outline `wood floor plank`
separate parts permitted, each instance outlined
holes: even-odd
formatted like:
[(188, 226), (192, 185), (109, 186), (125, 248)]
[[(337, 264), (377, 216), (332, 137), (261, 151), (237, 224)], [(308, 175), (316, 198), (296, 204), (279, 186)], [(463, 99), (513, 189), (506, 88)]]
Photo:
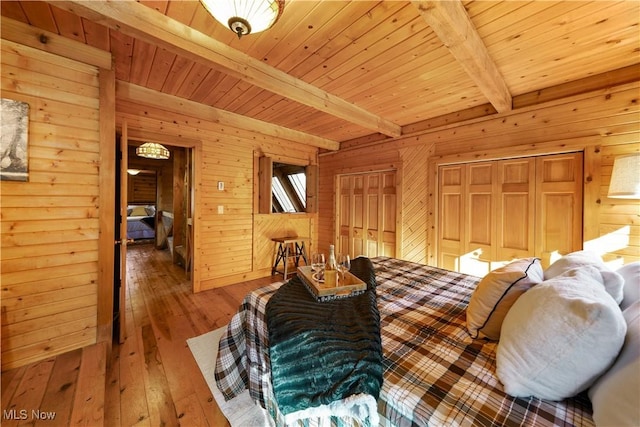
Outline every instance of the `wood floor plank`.
[[(141, 253), (145, 252), (142, 247), (132, 246), (127, 253), (127, 274), (126, 310), (131, 310), (131, 313), (127, 313), (127, 319), (132, 315), (136, 326), (140, 327), (151, 323), (144, 302), (144, 298), (141, 290), (147, 285), (146, 272), (145, 274), (146, 260)], [(139, 266), (144, 268), (135, 268)]]
[(221, 427), (225, 424), (209, 424), (206, 418), (197, 396), (195, 393), (194, 393), (175, 402), (178, 410), (178, 418), (181, 425), (188, 426), (207, 426), (211, 425)]
[(107, 344), (103, 342), (83, 349), (78, 377), (78, 382), (72, 409), (71, 417), (72, 425), (77, 426), (91, 426), (104, 425), (105, 389), (107, 357)]
[(26, 369), (14, 394), (9, 405), (9, 410), (12, 411), (7, 417), (3, 412), (2, 426), (18, 426), (34, 422), (34, 410), (39, 412), (53, 368), (55, 362), (55, 358), (51, 358), (29, 365)]
[[(199, 375), (194, 374), (190, 377), (195, 391), (195, 395), (204, 414), (209, 426), (230, 427), (229, 423), (223, 414), (215, 401), (211, 392), (202, 374), (198, 370)], [(192, 365), (196, 365), (194, 369), (198, 369), (194, 360)]]
[[(132, 245), (128, 249), (125, 339), (122, 344), (114, 340), (111, 354), (106, 356), (106, 344), (91, 346), (36, 363), (2, 372), (2, 406), (4, 411), (28, 409), (56, 410), (56, 425), (152, 426), (170, 425), (229, 427), (229, 423), (220, 410), (187, 345), (186, 340), (226, 325), (239, 308), (245, 295), (252, 290), (281, 279), (281, 276), (268, 277), (193, 294), (191, 284), (182, 267), (174, 264), (168, 250), (156, 250), (153, 245)], [(1, 426), (17, 426), (25, 423), (21, 420), (13, 420), (4, 418)], [(33, 420), (25, 420), (30, 426)], [(43, 422), (42, 426), (54, 424)]]
[(2, 406), (3, 409), (8, 409), (14, 394), (19, 385), (22, 378), (26, 372), (27, 366), (23, 366), (2, 373), (1, 382), (1, 388), (2, 392), (1, 396)]
[[(171, 317), (171, 339), (167, 339), (162, 337), (158, 337), (158, 346), (162, 355), (166, 370), (166, 376), (170, 386), (173, 397), (177, 400), (181, 399), (193, 393), (193, 388), (189, 377), (194, 374), (189, 359), (191, 354), (186, 343), (186, 339), (194, 335), (193, 329), (184, 315)], [(196, 366), (196, 373), (199, 373)]]
[(145, 381), (147, 402), (149, 410), (150, 421), (152, 425), (161, 426), (179, 426), (177, 415), (169, 387), (164, 368), (162, 358), (158, 349), (155, 333), (153, 326), (148, 325), (142, 328), (142, 340), (145, 370), (143, 372), (143, 377)]
[[(83, 351), (80, 349), (62, 354), (56, 357), (51, 376), (49, 380), (41, 406), (42, 411), (55, 413), (55, 418), (59, 420), (71, 419), (74, 398), (77, 388)], [(35, 423), (36, 426), (42, 426), (51, 425), (51, 420), (42, 419)]]
[(197, 303), (201, 298), (199, 294), (194, 295), (191, 291), (191, 286), (190, 282), (186, 281), (179, 286), (172, 294), (175, 302), (180, 308), (179, 316), (184, 316), (192, 328), (192, 335), (186, 338), (210, 331), (216, 319), (212, 316), (217, 310), (212, 310), (210, 305), (204, 309)]
[[(170, 321), (172, 339), (158, 338), (158, 346), (163, 357), (167, 377), (172, 395), (176, 403), (176, 409), (181, 425), (220, 425), (209, 423), (213, 420), (208, 416), (215, 412), (212, 396), (207, 388), (196, 388), (193, 381), (202, 376), (186, 342), (188, 338), (195, 336), (192, 323), (186, 315), (173, 316)], [(203, 393), (205, 397), (201, 400), (197, 397)]]
[(120, 405), (120, 355), (118, 349), (113, 349), (110, 358), (107, 371), (105, 398), (105, 427), (117, 427), (123, 425), (121, 422)]
[(139, 337), (141, 342), (141, 328), (134, 327), (132, 317), (127, 317), (127, 336), (124, 343), (118, 347), (120, 354), (120, 397), (119, 401), (121, 418), (121, 425), (135, 425), (149, 420), (149, 413), (147, 404), (145, 384), (142, 378), (141, 374), (144, 368), (143, 357), (140, 353), (138, 345)]

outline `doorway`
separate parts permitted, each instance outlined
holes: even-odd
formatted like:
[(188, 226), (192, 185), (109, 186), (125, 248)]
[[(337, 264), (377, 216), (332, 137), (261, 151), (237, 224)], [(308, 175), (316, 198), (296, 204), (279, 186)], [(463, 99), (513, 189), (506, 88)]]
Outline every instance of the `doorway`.
[(126, 304), (126, 246), (137, 241), (127, 236), (129, 214), (135, 209), (145, 208), (146, 219), (152, 219), (154, 233), (151, 240), (146, 242), (155, 246), (154, 250), (166, 250), (170, 252), (173, 262), (183, 267), (192, 289), (194, 289), (194, 259), (196, 239), (193, 219), (196, 203), (196, 189), (193, 184), (195, 180), (198, 144), (190, 144), (182, 146), (163, 143), (170, 151), (169, 159), (148, 159), (136, 155), (136, 149), (143, 141), (127, 139), (125, 133), (122, 139), (121, 152), (117, 157), (118, 168), (121, 172), (116, 176), (116, 212), (121, 212), (115, 219), (116, 236), (121, 236), (116, 243), (114, 270), (114, 301), (113, 308), (114, 330), (114, 339), (124, 340), (124, 312)]

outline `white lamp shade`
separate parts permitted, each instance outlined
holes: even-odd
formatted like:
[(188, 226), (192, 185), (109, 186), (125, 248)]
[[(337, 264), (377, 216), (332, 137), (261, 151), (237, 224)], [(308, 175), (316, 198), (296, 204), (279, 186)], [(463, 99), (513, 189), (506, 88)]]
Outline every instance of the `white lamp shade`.
[(223, 25), (228, 27), (239, 36), (264, 31), (273, 25), (281, 14), (284, 7), (284, 0), (200, 0), (203, 5), (213, 17)]
[(609, 188), (608, 197), (613, 198), (640, 199), (640, 153), (617, 157), (614, 161), (613, 169)]
[(167, 159), (170, 157), (170, 153), (168, 149), (162, 145), (157, 143), (147, 142), (136, 148), (136, 154), (141, 157), (149, 158), (154, 159)]

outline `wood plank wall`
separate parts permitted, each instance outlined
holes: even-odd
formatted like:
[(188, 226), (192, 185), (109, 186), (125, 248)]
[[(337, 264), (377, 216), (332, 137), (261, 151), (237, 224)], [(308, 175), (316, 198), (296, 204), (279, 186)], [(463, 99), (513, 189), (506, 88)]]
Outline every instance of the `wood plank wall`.
[(402, 171), (402, 252), (399, 257), (413, 261), (436, 265), (436, 247), (435, 242), (437, 165), (575, 151), (585, 151), (584, 218), (584, 246), (615, 231), (619, 234), (628, 233), (628, 244), (623, 247), (610, 246), (603, 254), (606, 259), (620, 264), (640, 260), (640, 218), (638, 201), (612, 200), (606, 197), (613, 159), (617, 154), (640, 151), (640, 107), (637, 101), (640, 82), (630, 83), (575, 95), (535, 105), (519, 108), (511, 112), (447, 125), (436, 126), (390, 142), (378, 143), (349, 144), (349, 148), (336, 153), (322, 154), (319, 159), (320, 183), (319, 246), (328, 246), (335, 238), (335, 211), (322, 208), (335, 206), (335, 178), (338, 174), (395, 167)]
[(128, 178), (128, 190), (127, 195), (129, 204), (156, 204), (157, 182), (156, 173), (140, 173), (134, 176), (130, 175)]
[(0, 182), (2, 212), (1, 221), (1, 244), (2, 370), (12, 368), (94, 343), (97, 335), (97, 304), (99, 269), (99, 213), (102, 202), (99, 197), (100, 146), (99, 141), (99, 80), (97, 68), (2, 39), (2, 97), (26, 102), (30, 105), (28, 142), (29, 168), (29, 182)]
[[(141, 129), (153, 133), (162, 133), (164, 137), (178, 141), (182, 138), (202, 141), (201, 181), (196, 183), (201, 194), (200, 205), (195, 207), (195, 220), (199, 222), (199, 235), (195, 237), (200, 243), (199, 261), (195, 268), (200, 269), (200, 282), (193, 285), (196, 291), (219, 287), (263, 276), (272, 259), (272, 253), (265, 248), (272, 247), (271, 233), (279, 234), (283, 230), (295, 230), (299, 234), (316, 238), (312, 220), (304, 220), (305, 227), (301, 226), (298, 217), (292, 215), (274, 216), (273, 222), (279, 225), (266, 231), (262, 226), (268, 223), (258, 213), (255, 203), (257, 179), (256, 159), (264, 154), (280, 161), (286, 159), (298, 164), (317, 164), (317, 148), (243, 130), (222, 126), (217, 123), (192, 117), (187, 113), (179, 114), (175, 112), (179, 98), (166, 95), (164, 105), (144, 105), (132, 100), (117, 100), (117, 122), (127, 121), (128, 129)], [(224, 190), (218, 190), (218, 182), (224, 182)], [(223, 214), (217, 213), (220, 206)], [(307, 214), (314, 217), (318, 214)]]
[[(135, 150), (136, 146), (129, 146), (128, 153), (128, 168), (142, 170), (139, 174), (134, 176), (128, 175), (128, 194), (129, 203), (157, 203), (157, 193), (164, 196), (163, 191), (167, 191), (169, 197), (166, 206), (158, 207), (159, 209), (172, 211), (172, 199), (170, 196), (172, 185), (173, 163), (174, 157), (173, 155), (167, 160), (144, 158), (136, 155)], [(168, 183), (161, 182), (160, 175), (165, 175), (170, 178)], [(164, 183), (166, 187), (162, 187)]]
[[(98, 255), (101, 230), (99, 223), (101, 181), (100, 177), (99, 94), (99, 69), (2, 39), (2, 96), (31, 103), (30, 128), (30, 181), (26, 183), (1, 182), (0, 187), (2, 198), (2, 370), (19, 366), (96, 342), (96, 327), (100, 312), (98, 296), (110, 292), (113, 282), (101, 279)], [(140, 133), (140, 129), (175, 139), (201, 142), (201, 179), (195, 183), (202, 196), (195, 215), (201, 226), (199, 265), (202, 280), (193, 284), (196, 291), (222, 286), (269, 274), (272, 260), (270, 233), (294, 232), (316, 239), (315, 214), (286, 215), (261, 218), (254, 209), (256, 177), (255, 160), (260, 154), (301, 164), (317, 164), (317, 148), (233, 128), (150, 106), (121, 101), (116, 103), (116, 119), (119, 126), (127, 118), (130, 128)], [(216, 190), (218, 181), (226, 183), (223, 191)], [(105, 224), (113, 224), (113, 211), (110, 219), (102, 219)], [(218, 206), (223, 206), (224, 214), (218, 214)]]
[[(116, 100), (116, 120), (119, 126), (125, 120), (133, 131), (143, 130), (179, 140), (184, 138), (201, 142), (200, 201), (194, 216), (200, 224), (198, 268), (201, 280), (193, 286), (196, 292), (266, 275), (272, 259), (270, 234), (291, 229), (310, 236), (320, 250), (325, 250), (334, 238), (335, 176), (342, 174), (394, 169), (400, 172), (402, 258), (434, 264), (435, 174), (436, 164), (577, 150), (585, 150), (585, 243), (611, 234), (627, 236), (628, 244), (605, 255), (624, 263), (638, 259), (640, 229), (637, 202), (607, 200), (606, 195), (613, 159), (619, 153), (640, 150), (638, 91), (640, 84), (636, 82), (517, 109), (512, 112), (429, 129), (383, 144), (354, 145), (339, 153), (320, 156), (318, 214), (264, 218), (257, 214), (255, 200), (257, 177), (256, 160), (261, 154), (311, 164), (319, 163), (316, 148), (222, 125), (178, 112), (173, 97), (166, 97), (167, 108), (126, 100)], [(95, 68), (3, 40), (2, 45), (2, 96), (27, 101), (32, 105), (30, 131), (30, 181), (26, 183), (2, 182), (2, 356), (3, 370), (96, 342), (99, 218), (99, 149), (98, 76)], [(223, 191), (216, 190), (218, 181), (226, 183)]]
[[(255, 216), (254, 243), (253, 251), (254, 257), (254, 270), (263, 276), (270, 275), (274, 259), (275, 243), (270, 239), (273, 237), (280, 237), (293, 236), (310, 237), (316, 233), (313, 233), (316, 214), (259, 214)], [(312, 239), (306, 250), (309, 256), (315, 247)]]
[(427, 205), (428, 201), (428, 177), (427, 170), (424, 166), (433, 150), (433, 144), (423, 146), (421, 145), (399, 149), (403, 173), (401, 199), (401, 237), (401, 254), (409, 260), (426, 260), (428, 253), (428, 243), (423, 233), (414, 232), (417, 230), (426, 230), (429, 225)]
[(640, 144), (622, 145), (603, 146), (601, 150), (593, 150), (592, 161), (599, 164), (599, 168), (593, 167), (600, 170), (593, 178), (591, 184), (593, 188), (588, 202), (592, 207), (589, 214), (584, 220), (593, 226), (585, 227), (584, 245), (586, 249), (598, 251), (607, 250), (604, 256), (605, 260), (616, 266), (633, 261), (640, 260), (640, 201), (636, 200), (613, 199), (607, 197), (614, 159), (620, 155), (635, 153), (640, 151)]

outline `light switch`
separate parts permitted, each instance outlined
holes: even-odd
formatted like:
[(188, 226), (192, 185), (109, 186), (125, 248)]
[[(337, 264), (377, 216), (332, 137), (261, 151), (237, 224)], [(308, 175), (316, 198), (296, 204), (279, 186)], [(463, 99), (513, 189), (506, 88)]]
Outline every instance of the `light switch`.
[(222, 181), (218, 181), (218, 189), (219, 191), (223, 191), (224, 189), (224, 182)]
[(218, 214), (224, 214), (224, 206), (222, 205), (218, 205), (217, 212), (218, 210)]

